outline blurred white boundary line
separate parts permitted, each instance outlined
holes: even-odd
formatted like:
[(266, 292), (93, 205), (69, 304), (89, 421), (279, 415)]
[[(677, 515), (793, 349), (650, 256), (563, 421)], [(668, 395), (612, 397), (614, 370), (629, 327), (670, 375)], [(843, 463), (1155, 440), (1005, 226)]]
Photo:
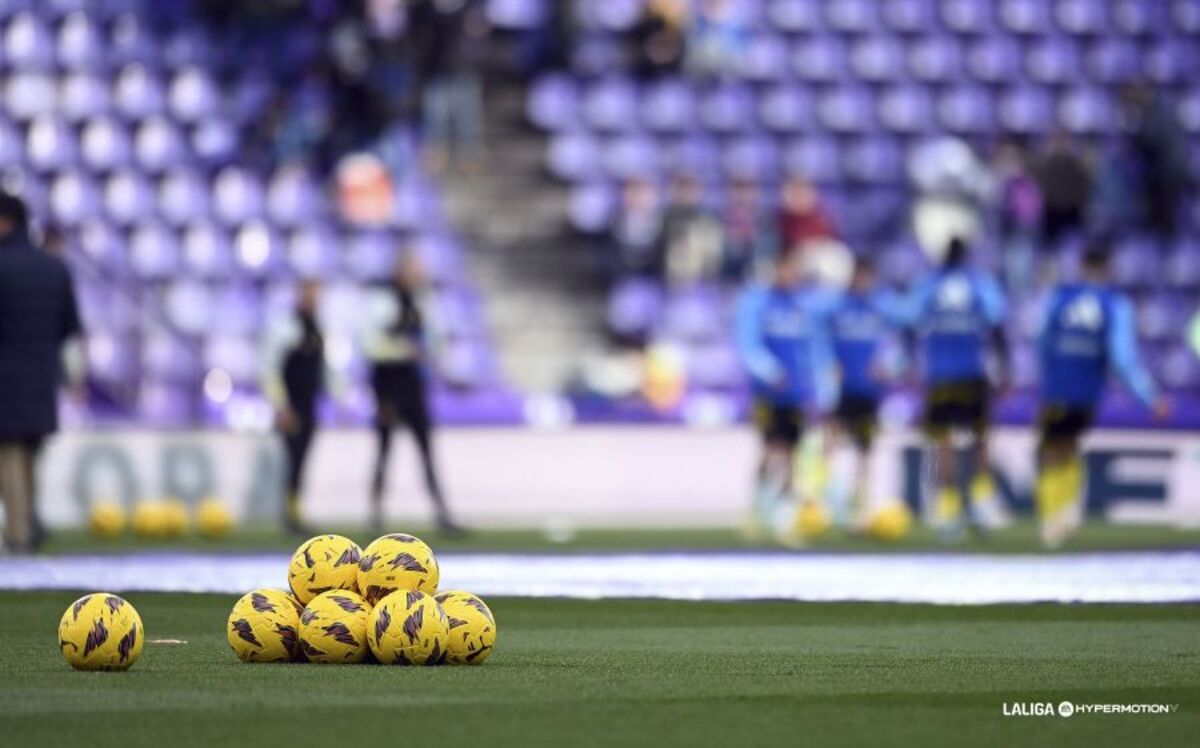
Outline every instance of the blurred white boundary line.
[[(440, 557), (443, 589), (463, 588), (487, 596), (599, 598), (653, 598), (687, 600), (734, 600), (857, 601), (964, 605), (1047, 602), (1082, 603), (1151, 603), (1200, 602), (1200, 551), (1067, 554), (1055, 556), (1026, 555), (904, 554), (868, 555), (760, 553), (684, 553), (553, 555), (513, 554), (446, 554)], [(110, 556), (67, 556), (0, 560), (0, 589), (34, 589), (243, 593), (257, 587), (286, 587), (287, 556), (281, 554), (223, 555), (163, 553)]]

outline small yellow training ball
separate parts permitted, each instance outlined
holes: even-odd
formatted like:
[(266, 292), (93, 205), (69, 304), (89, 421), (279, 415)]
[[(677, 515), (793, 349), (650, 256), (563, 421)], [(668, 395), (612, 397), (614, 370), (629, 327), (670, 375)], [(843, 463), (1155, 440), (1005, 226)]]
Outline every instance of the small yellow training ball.
[(127, 522), (126, 513), (119, 503), (107, 501), (102, 501), (95, 504), (90, 511), (88, 522), (89, 528), (93, 535), (103, 538), (112, 538), (121, 534), (125, 529)]
[(332, 534), (314, 536), (301, 544), (292, 557), (288, 571), (289, 584), (293, 593), (302, 604), (307, 604), (319, 594), (332, 590), (349, 590), (357, 593), (358, 566), (361, 556), (361, 551), (358, 545), (348, 538)]
[(806, 538), (818, 537), (828, 531), (832, 524), (832, 518), (823, 503), (818, 501), (803, 501), (798, 509), (796, 520), (796, 529), (800, 535)]
[(300, 615), (300, 648), (309, 661), (320, 663), (357, 663), (363, 661), (368, 651), (368, 644), (366, 638), (368, 617), (371, 611), (370, 605), (357, 593), (349, 590), (333, 590), (319, 595), (311, 600)]
[(164, 507), (160, 502), (140, 502), (133, 510), (131, 521), (131, 527), (138, 536), (146, 538), (159, 538), (164, 536), (166, 531), (166, 519)]
[(197, 507), (195, 514), (195, 524), (198, 534), (208, 538), (218, 538), (227, 535), (233, 527), (233, 516), (227, 507), (220, 500), (213, 498), (204, 499)]
[(228, 642), (237, 656), (245, 662), (289, 662), (299, 658), (299, 618), (303, 607), (292, 595), (278, 589), (259, 589), (242, 596), (234, 605), (228, 618), (226, 630)]
[(485, 661), (493, 651), (496, 643), (497, 629), (493, 614), (481, 598), (469, 592), (457, 591), (448, 591), (437, 594), (435, 598), (445, 612), (448, 620), (449, 636), (446, 659), (448, 663), (478, 665)]
[(912, 514), (907, 505), (901, 501), (896, 501), (880, 509), (869, 517), (867, 527), (867, 531), (870, 536), (877, 539), (887, 541), (898, 541), (908, 534), (912, 526), (913, 520)]
[(392, 533), (376, 539), (364, 549), (358, 567), (358, 588), (367, 600), (374, 605), (390, 593), (400, 590), (420, 591), (431, 595), (436, 593), (440, 577), (438, 564), (431, 548), (417, 537), (403, 533)]
[(169, 498), (162, 503), (163, 523), (163, 536), (171, 538), (182, 536), (187, 530), (189, 522), (187, 506), (182, 500), (175, 498)]
[(58, 634), (60, 650), (68, 663), (77, 670), (125, 670), (132, 666), (141, 655), (144, 643), (144, 632), (141, 619), (134, 607), (121, 597), (108, 593), (93, 593), (80, 598), (67, 608), (60, 620)]

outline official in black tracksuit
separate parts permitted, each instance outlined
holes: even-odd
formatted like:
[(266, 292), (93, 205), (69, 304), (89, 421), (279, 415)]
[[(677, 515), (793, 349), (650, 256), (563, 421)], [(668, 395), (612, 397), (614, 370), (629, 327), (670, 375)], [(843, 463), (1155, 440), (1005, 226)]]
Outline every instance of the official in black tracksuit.
[(391, 281), (373, 300), (371, 327), (364, 342), (365, 353), (371, 364), (371, 384), (376, 400), (376, 430), (378, 450), (372, 485), (372, 518), (377, 529), (383, 525), (382, 509), (392, 432), (397, 425), (404, 425), (413, 436), (422, 464), (426, 487), (434, 508), (436, 525), (444, 532), (455, 533), (463, 531), (453, 522), (447, 507), (433, 455), (432, 442), (433, 425), (427, 401), (424, 368), (429, 336), (428, 321), (422, 307), (421, 298), (425, 285), (423, 271), (417, 260), (410, 255), (398, 262)]
[(35, 462), (44, 439), (57, 430), (57, 391), (63, 380), (63, 346), (69, 339), (82, 333), (70, 272), (61, 259), (34, 246), (29, 237), (25, 204), (10, 194), (0, 193), (0, 495), (5, 505), (5, 544), (11, 553), (25, 553), (34, 550), (40, 539), (35, 512)]
[(320, 285), (314, 281), (306, 281), (300, 288), (294, 313), (271, 327), (267, 334), (263, 390), (276, 409), (276, 424), (283, 441), (287, 455), (285, 526), (291, 532), (306, 533), (301, 517), (300, 504), (306, 458), (317, 428), (317, 405), (326, 385), (325, 344), (318, 316)]

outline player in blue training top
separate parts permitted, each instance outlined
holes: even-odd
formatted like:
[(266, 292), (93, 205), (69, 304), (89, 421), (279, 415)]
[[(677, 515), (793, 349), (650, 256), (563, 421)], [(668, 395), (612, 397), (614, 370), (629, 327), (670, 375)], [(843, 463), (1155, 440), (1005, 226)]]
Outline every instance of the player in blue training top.
[(828, 300), (819, 289), (805, 285), (796, 253), (788, 253), (775, 260), (769, 283), (752, 285), (743, 292), (737, 304), (735, 323), (735, 345), (751, 380), (754, 395), (753, 418), (763, 438), (763, 455), (758, 469), (750, 529), (756, 532), (773, 530), (775, 510), (790, 495), (793, 484), (793, 458), (802, 435), (806, 410), (831, 401), (834, 372), (827, 328)]
[(953, 440), (956, 431), (970, 437), (972, 452), (970, 490), (971, 512), (976, 528), (993, 527), (1002, 522), (987, 459), (991, 388), (985, 360), (991, 346), (998, 355), (1003, 382), (1008, 378), (1008, 347), (1002, 324), (1007, 307), (998, 282), (991, 274), (968, 266), (968, 249), (963, 239), (952, 239), (941, 267), (919, 283), (913, 292), (909, 313), (920, 342), (926, 388), (925, 430), (933, 448), (933, 479), (937, 489), (934, 520), (949, 540), (961, 534), (963, 519), (961, 483)]
[(1128, 298), (1112, 289), (1108, 282), (1108, 254), (1103, 246), (1092, 246), (1084, 256), (1082, 282), (1061, 284), (1053, 292), (1047, 304), (1039, 344), (1042, 410), (1040, 417), (1040, 438), (1037, 450), (1038, 477), (1035, 494), (1043, 542), (1050, 547), (1059, 546), (1080, 523), (1083, 470), (1079, 448), (1080, 437), (1089, 428), (1105, 389), (1109, 370), (1113, 369), (1138, 399), (1153, 409), (1156, 417), (1166, 417), (1168, 406), (1138, 358), (1134, 313)]
[(855, 457), (851, 514), (851, 525), (859, 529), (864, 525), (870, 470), (869, 461), (872, 443), (877, 427), (877, 414), (887, 377), (881, 349), (888, 338), (903, 324), (902, 313), (892, 295), (876, 287), (874, 266), (868, 258), (860, 257), (856, 260), (849, 288), (836, 301), (830, 314), (830, 332), (839, 380), (839, 393), (833, 421), (832, 451), (845, 436), (854, 447)]

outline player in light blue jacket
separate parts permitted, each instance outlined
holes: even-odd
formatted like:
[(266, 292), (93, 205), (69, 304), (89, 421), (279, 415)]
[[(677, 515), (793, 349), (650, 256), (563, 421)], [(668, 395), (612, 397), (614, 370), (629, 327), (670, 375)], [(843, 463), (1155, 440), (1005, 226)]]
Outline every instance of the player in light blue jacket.
[(1108, 282), (1108, 254), (1102, 246), (1094, 246), (1084, 257), (1082, 282), (1059, 284), (1048, 300), (1039, 341), (1042, 407), (1037, 458), (1039, 472), (1035, 494), (1043, 541), (1050, 547), (1059, 546), (1078, 525), (1082, 517), (1083, 468), (1079, 448), (1080, 437), (1090, 426), (1105, 390), (1110, 370), (1118, 375), (1131, 392), (1160, 418), (1166, 415), (1167, 404), (1139, 359), (1134, 314), (1128, 298), (1113, 289)]
[(793, 482), (793, 457), (803, 432), (806, 412), (829, 406), (835, 386), (833, 361), (828, 329), (829, 296), (820, 289), (803, 283), (798, 260), (794, 255), (783, 255), (775, 262), (769, 282), (748, 287), (738, 300), (735, 319), (735, 342), (739, 356), (750, 377), (754, 396), (753, 417), (763, 439), (763, 454), (758, 471), (752, 518), (756, 530), (770, 529), (775, 510), (780, 500), (790, 495)]

